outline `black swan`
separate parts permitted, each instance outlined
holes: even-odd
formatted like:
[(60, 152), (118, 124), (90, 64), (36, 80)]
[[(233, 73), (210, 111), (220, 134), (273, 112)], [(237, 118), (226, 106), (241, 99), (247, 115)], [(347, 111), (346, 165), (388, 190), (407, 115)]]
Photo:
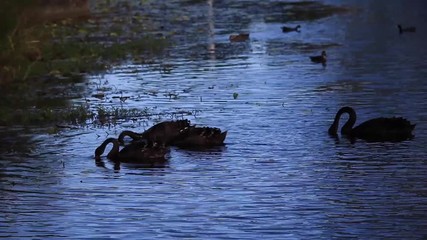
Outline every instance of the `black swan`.
[(121, 162), (132, 162), (149, 163), (157, 160), (164, 159), (166, 154), (169, 152), (169, 149), (161, 145), (152, 142), (142, 141), (136, 141), (126, 146), (121, 150), (119, 151), (120, 146), (118, 140), (114, 138), (107, 138), (95, 151), (95, 158), (98, 160), (104, 152), (106, 147), (110, 143), (114, 144), (107, 156), (110, 160)]
[(157, 124), (151, 127), (142, 133), (139, 133), (127, 130), (121, 132), (118, 138), (119, 143), (124, 143), (124, 138), (127, 136), (131, 137), (133, 141), (144, 139), (149, 141), (161, 143), (165, 145), (169, 145), (171, 141), (177, 137), (181, 132), (185, 128), (190, 126), (190, 120), (178, 120), (176, 121), (165, 121)]
[(165, 121), (157, 124), (148, 129), (141, 134), (142, 139), (146, 139), (149, 141), (158, 142), (166, 145), (170, 145), (171, 141), (175, 139), (181, 132), (184, 128), (190, 127), (190, 121), (188, 120), (179, 120), (175, 121)]
[(412, 132), (415, 127), (415, 124), (412, 124), (407, 120), (401, 117), (397, 118), (396, 117), (390, 118), (377, 118), (366, 121), (354, 128), (353, 127), (356, 121), (356, 113), (354, 109), (348, 106), (340, 109), (337, 113), (333, 122), (328, 131), (330, 135), (336, 136), (339, 124), (339, 121), (343, 113), (349, 113), (349, 118), (343, 126), (341, 130), (341, 134), (345, 135), (351, 138), (358, 138), (363, 139), (369, 141), (402, 141), (413, 138)]
[(171, 144), (172, 145), (184, 148), (194, 148), (207, 147), (220, 146), (224, 145), (224, 141), (227, 135), (227, 131), (222, 132), (219, 128), (207, 127), (202, 127), (190, 126), (181, 131), (180, 135), (177, 136)]
[(327, 59), (326, 56), (327, 56), (325, 51), (322, 51), (320, 56), (310, 56), (311, 61), (315, 63), (326, 63)]
[(232, 42), (243, 42), (249, 39), (249, 35), (251, 34), (248, 33), (241, 33), (237, 34), (233, 34), (229, 36), (229, 40)]
[(401, 34), (405, 32), (416, 32), (416, 28), (414, 27), (408, 27), (404, 28), (400, 25), (397, 25), (398, 29), (399, 29), (399, 33)]
[(298, 25), (295, 27), (289, 27), (285, 26), (281, 27), (283, 33), (284, 32), (294, 32), (292, 31), (300, 32), (299, 28), (302, 26)]

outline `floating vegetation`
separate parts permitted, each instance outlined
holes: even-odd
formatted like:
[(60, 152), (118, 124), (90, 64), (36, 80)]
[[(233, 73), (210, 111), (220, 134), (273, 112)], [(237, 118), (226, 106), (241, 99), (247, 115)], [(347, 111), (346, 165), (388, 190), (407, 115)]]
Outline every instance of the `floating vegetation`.
[(6, 126), (15, 125), (40, 125), (38, 126), (49, 125), (66, 126), (66, 128), (76, 128), (89, 125), (101, 126), (108, 125), (115, 125), (122, 122), (133, 121), (137, 122), (149, 120), (155, 121), (159, 121), (165, 118), (176, 119), (180, 119), (190, 115), (195, 116), (200, 113), (200, 110), (186, 111), (178, 109), (174, 111), (160, 112), (155, 108), (150, 108), (146, 107), (141, 109), (133, 108), (129, 109), (121, 107), (117, 107), (93, 106), (88, 103), (76, 105), (64, 108), (54, 108), (48, 107), (28, 109), (26, 110), (18, 109), (14, 110), (10, 109), (0, 108), (0, 125)]
[(115, 107), (107, 108), (103, 106), (99, 106), (94, 113), (91, 118), (92, 122), (90, 122), (98, 125), (115, 124), (120, 121), (129, 120), (135, 121), (143, 119), (150, 119), (153, 115), (157, 115), (154, 110), (149, 108), (139, 109), (134, 108), (130, 109), (126, 109), (121, 107)]
[(43, 108), (36, 108), (24, 110), (20, 109), (15, 110), (2, 108), (0, 110), (0, 125), (40, 125), (56, 123), (65, 123), (69, 124), (80, 125), (85, 124), (88, 119), (92, 119), (95, 115), (86, 107), (83, 105), (79, 106), (75, 106), (60, 109), (47, 107)]

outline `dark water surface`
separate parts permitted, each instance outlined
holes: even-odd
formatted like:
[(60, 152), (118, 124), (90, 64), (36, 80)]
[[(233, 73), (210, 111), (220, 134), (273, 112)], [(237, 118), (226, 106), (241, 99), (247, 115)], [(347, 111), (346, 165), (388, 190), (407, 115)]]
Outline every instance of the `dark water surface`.
[[(311, 21), (289, 21), (287, 25), (301, 24), (301, 33), (282, 33), (280, 28), (285, 20), (278, 21), (284, 10), (276, 6), (266, 9), (237, 1), (227, 5), (222, 1), (215, 2), (213, 11), (206, 3), (190, 4), (171, 2), (151, 13), (177, 20), (184, 29), (176, 29), (172, 22), (159, 19), (157, 23), (164, 26), (164, 34), (172, 34), (176, 42), (164, 57), (151, 64), (124, 64), (103, 75), (89, 76), (84, 96), (100, 105), (142, 109), (155, 107), (156, 111), (186, 111), (198, 114), (185, 117), (197, 124), (215, 126), (228, 131), (225, 147), (208, 151), (190, 151), (172, 149), (168, 165), (163, 168), (144, 168), (134, 165), (122, 165), (119, 171), (107, 160), (104, 167), (95, 165), (92, 152), (106, 137), (118, 135), (124, 129), (143, 131), (154, 122), (124, 122), (108, 127), (91, 127), (45, 135), (46, 129), (22, 128), (0, 128), (3, 141), (11, 144), (1, 146), (0, 177), (0, 238), (129, 238), (268, 239), (422, 239), (427, 237), (427, 30), (426, 1), (403, 1), (346, 1), (349, 12)], [(337, 110), (344, 105), (354, 106), (358, 114), (358, 123), (377, 116), (404, 116), (416, 124), (414, 140), (397, 143), (368, 143), (360, 140), (353, 144), (345, 139), (334, 140), (326, 132)], [(243, 43), (229, 43), (227, 35), (240, 31), (251, 32), (250, 41)], [(328, 53), (328, 66), (310, 63), (308, 56), (320, 54), (323, 49)], [(396, 26), (417, 25), (417, 33), (399, 35)], [(99, 100), (90, 97), (100, 85), (106, 88), (106, 98)], [(324, 1), (328, 4), (345, 4), (341, 1)], [(122, 103), (117, 96), (130, 96)], [(265, 1), (264, 5), (273, 4), (278, 1)]]

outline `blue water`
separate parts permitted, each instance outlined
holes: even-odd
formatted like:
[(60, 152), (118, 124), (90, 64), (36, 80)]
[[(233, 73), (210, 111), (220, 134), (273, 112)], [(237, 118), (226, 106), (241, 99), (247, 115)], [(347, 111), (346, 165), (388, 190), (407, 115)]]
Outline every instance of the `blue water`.
[[(73, 99), (77, 103), (89, 100), (93, 105), (107, 107), (149, 109), (159, 114), (143, 122), (123, 121), (106, 126), (90, 125), (84, 128), (64, 130), (54, 134), (46, 134), (47, 130), (21, 127), (2, 129), (11, 144), (1, 146), (0, 175), (0, 238), (79, 238), (254, 239), (337, 239), (350, 238), (373, 239), (422, 239), (427, 237), (427, 139), (427, 65), (425, 1), (323, 1), (328, 4), (345, 5), (350, 11), (311, 21), (290, 21), (286, 25), (302, 25), (301, 33), (282, 33), (280, 28), (284, 23), (267, 20), (283, 13), (280, 8), (272, 8), (267, 12), (243, 5), (244, 1), (237, 1), (232, 6), (217, 0), (210, 11), (207, 3), (187, 4), (171, 1), (159, 9), (141, 9), (154, 18), (154, 24), (164, 25), (164, 34), (175, 41), (167, 53), (150, 64), (124, 63), (103, 74), (87, 76), (87, 86), (82, 99)], [(130, 164), (122, 164), (118, 170), (106, 158), (104, 167), (95, 165), (92, 152), (106, 137), (117, 136), (124, 128), (141, 132), (159, 120), (173, 118), (187, 118), (196, 124), (218, 127), (228, 131), (225, 147), (208, 151), (189, 151), (173, 148), (167, 165), (163, 168), (144, 168)], [(343, 137), (338, 140), (328, 137), (327, 130), (337, 110), (344, 105), (355, 107), (359, 122), (378, 116), (402, 116), (417, 124), (414, 140), (397, 143), (368, 143), (360, 140), (353, 144)], [(240, 31), (250, 32), (250, 40), (245, 43), (230, 43), (227, 35)], [(308, 56), (320, 54), (323, 49), (328, 53), (327, 66), (311, 63)], [(397, 23), (417, 26), (417, 32), (398, 35)], [(104, 87), (105, 99), (90, 97)], [(182, 116), (159, 113), (182, 111)], [(130, 97), (125, 101), (120, 101), (119, 96)]]

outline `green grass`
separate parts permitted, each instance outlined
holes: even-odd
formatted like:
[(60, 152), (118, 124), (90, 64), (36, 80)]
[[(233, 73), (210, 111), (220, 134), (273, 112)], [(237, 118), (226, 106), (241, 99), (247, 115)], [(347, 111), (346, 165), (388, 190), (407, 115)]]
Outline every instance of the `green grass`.
[[(0, 102), (0, 125), (40, 125), (56, 123), (61, 123), (79, 125), (91, 123), (104, 124), (131, 118), (136, 119), (150, 117), (152, 113), (147, 109), (132, 109), (114, 108), (108, 109), (97, 106), (83, 105), (69, 106), (69, 98), (79, 98), (79, 96), (70, 97), (61, 95), (76, 83), (83, 83), (82, 74), (87, 74), (103, 72), (115, 65), (125, 61), (134, 60), (139, 62), (150, 61), (150, 57), (159, 55), (169, 44), (166, 39), (148, 35), (133, 37), (123, 37), (120, 35), (133, 36), (133, 32), (125, 32), (119, 27), (120, 23), (112, 23), (111, 25), (99, 24), (93, 19), (86, 19), (82, 21), (77, 21), (67, 18), (54, 22), (43, 21), (39, 19), (36, 24), (20, 24), (19, 15), (24, 11), (26, 6), (32, 6), (33, 0), (25, 0), (19, 1), (5, 0), (0, 2), (0, 94), (3, 98)], [(73, 94), (80, 94), (74, 90)], [(139, 29), (137, 25), (133, 29)]]

